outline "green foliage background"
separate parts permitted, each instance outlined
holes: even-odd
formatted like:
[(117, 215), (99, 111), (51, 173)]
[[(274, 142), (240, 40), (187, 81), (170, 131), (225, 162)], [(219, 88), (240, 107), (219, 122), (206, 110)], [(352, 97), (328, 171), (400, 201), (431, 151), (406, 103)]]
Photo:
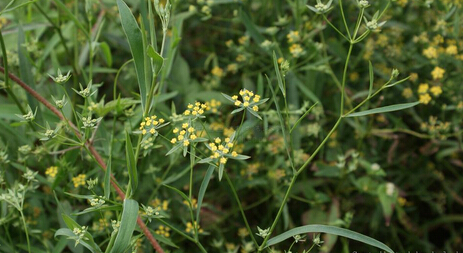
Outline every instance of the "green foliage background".
[[(87, 240), (103, 250), (115, 242), (114, 252), (123, 252), (129, 248), (137, 252), (154, 252), (146, 236), (134, 223), (137, 212), (166, 252), (255, 252), (254, 238), (260, 243), (257, 226), (264, 229), (272, 226), (288, 187), (292, 189), (271, 237), (300, 226), (317, 224), (349, 229), (379, 240), (395, 251), (454, 252), (463, 248), (463, 203), (462, 150), (463, 90), (462, 86), (463, 46), (461, 0), (425, 0), (372, 1), (364, 14), (367, 20), (374, 18), (375, 12), (386, 10), (378, 22), (388, 21), (376, 31), (369, 32), (362, 18), (357, 32), (368, 36), (349, 50), (350, 43), (330, 26), (347, 35), (340, 9), (341, 2), (349, 30), (353, 35), (359, 11), (358, 2), (353, 0), (334, 1), (325, 19), (305, 6), (315, 6), (319, 1), (293, 0), (253, 0), (173, 1), (166, 31), (156, 13), (156, 3), (148, 9), (148, 1), (123, 1), (25, 0), (0, 3), (0, 27), (6, 56), (2, 53), (2, 68), (8, 62), (8, 72), (17, 76), (52, 104), (65, 97), (67, 102), (60, 112), (77, 126), (82, 138), (77, 138), (68, 124), (60, 119), (11, 79), (0, 78), (0, 195), (24, 185), (29, 187), (20, 213), (3, 198), (0, 203), (0, 252), (28, 252), (25, 225), (33, 252), (85, 252), (83, 245), (74, 246), (72, 229), (88, 226)], [(185, 159), (181, 151), (165, 156), (172, 148), (173, 129), (185, 122), (182, 112), (197, 101), (207, 104), (206, 118), (195, 121), (199, 137), (212, 140), (238, 134), (234, 150), (251, 159), (229, 160), (224, 167), (224, 178), (219, 181), (219, 174), (192, 157), (209, 152), (203, 143), (195, 144)], [(357, 112), (397, 104), (421, 102), (414, 107), (399, 111), (344, 118), (339, 125), (337, 120), (390, 80), (403, 81), (384, 90), (363, 104)], [(370, 245), (329, 234), (322, 234), (323, 243), (311, 251), (326, 252), (379, 251)], [(233, 96), (242, 89), (246, 89), (270, 100), (259, 106), (260, 120), (249, 112), (230, 113), (236, 108), (222, 93)], [(169, 123), (149, 138), (140, 132), (140, 123), (153, 114)], [(106, 174), (82, 140), (89, 140), (109, 168)], [(111, 172), (129, 199), (124, 202), (109, 185)], [(307, 241), (294, 244), (291, 252), (301, 252), (310, 248), (314, 234), (308, 234)], [(124, 220), (124, 209), (127, 218), (119, 235), (113, 231), (111, 220)], [(94, 208), (88, 203), (96, 196), (105, 196), (106, 206)], [(288, 250), (293, 240), (287, 240), (273, 247), (274, 252)], [(309, 159), (313, 159), (294, 183), (291, 176)], [(59, 70), (71, 78), (61, 85), (54, 82)], [(29, 106), (36, 114), (33, 123), (23, 119)], [(26, 179), (27, 168), (37, 173), (35, 182)], [(91, 190), (83, 179), (100, 179)], [(91, 115), (95, 127), (86, 127), (84, 118)], [(345, 95), (342, 107), (340, 89), (345, 78)], [(200, 198), (200, 187), (210, 179), (207, 189)], [(252, 234), (247, 231), (241, 211), (246, 215)], [(149, 205), (159, 213), (151, 217), (147, 213)], [(54, 130), (53, 138), (44, 137), (46, 129)], [(390, 78), (394, 68), (400, 71), (399, 77)], [(88, 97), (78, 92), (90, 86)], [(200, 219), (200, 228), (194, 228), (191, 222)], [(320, 143), (326, 144), (312, 157)], [(66, 237), (53, 237), (57, 231)]]

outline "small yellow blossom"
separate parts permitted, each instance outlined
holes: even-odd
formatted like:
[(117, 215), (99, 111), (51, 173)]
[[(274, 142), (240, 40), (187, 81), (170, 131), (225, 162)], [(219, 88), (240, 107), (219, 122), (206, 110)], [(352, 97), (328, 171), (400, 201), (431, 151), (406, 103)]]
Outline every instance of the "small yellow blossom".
[(418, 80), (418, 74), (416, 73), (411, 73), (410, 76), (409, 80), (412, 82), (416, 82), (414, 81)]
[(443, 69), (437, 66), (436, 66), (432, 72), (431, 73), (432, 76), (434, 80), (443, 78), (444, 74), (446, 71)]
[(245, 62), (247, 60), (246, 56), (242, 55), (244, 54), (240, 54), (236, 57), (236, 61), (239, 62)]
[(140, 130), (141, 131), (142, 135), (146, 135), (148, 132), (153, 135), (157, 135), (157, 129), (158, 129), (164, 126), (163, 123), (165, 123), (165, 120), (161, 118), (157, 120), (157, 116), (153, 115), (155, 116), (147, 117), (140, 123), (139, 131)]
[(212, 101), (208, 101), (205, 103), (206, 107), (206, 111), (211, 111), (213, 113), (218, 113), (218, 109), (222, 104), (221, 102), (214, 99), (210, 100)]
[(197, 228), (199, 233), (203, 233), (204, 231), (204, 230), (200, 228), (201, 227), (197, 224), (196, 220), (194, 223), (194, 227), (193, 224), (191, 222), (187, 222), (185, 231), (188, 233), (190, 233), (194, 232), (195, 227)]
[(58, 167), (56, 166), (52, 166), (48, 168), (47, 167), (45, 174), (50, 177), (53, 178), (55, 178), (58, 172)]
[(227, 67), (227, 72), (229, 72), (233, 74), (235, 74), (238, 70), (238, 64), (234, 63), (230, 64), (228, 64)]
[(249, 41), (249, 36), (243, 36), (239, 38), (238, 41), (239, 43), (243, 45), (248, 43)]
[(238, 231), (238, 236), (242, 238), (243, 238), (249, 235), (249, 234), (248, 230), (244, 227), (245, 228), (239, 228)]
[(424, 50), (423, 51), (423, 55), (428, 58), (430, 59), (437, 58), (438, 56), (438, 55), (437, 51), (435, 47), (430, 47)]
[(430, 86), (426, 83), (423, 83), (419, 85), (418, 89), (418, 93), (423, 94), (421, 93), (426, 93), (428, 91), (429, 87)]
[(234, 42), (231, 40), (229, 40), (225, 42), (225, 45), (229, 48), (233, 46)]
[(411, 88), (405, 88), (402, 93), (402, 96), (406, 98), (409, 98), (413, 96), (413, 92)]
[(85, 178), (86, 180), (86, 175), (84, 174), (80, 174), (77, 176), (72, 178), (73, 183), (75, 188), (77, 188), (82, 185), (83, 187), (86, 183)]
[(215, 67), (211, 70), (212, 75), (216, 76), (220, 78), (221, 76), (222, 78), (224, 73), (223, 69), (217, 66)]
[(427, 93), (425, 94), (420, 94), (419, 97), (419, 101), (420, 103), (427, 104), (432, 100), (431, 96)]
[(172, 230), (168, 227), (161, 225), (155, 230), (155, 232), (156, 234), (161, 235), (167, 238), (168, 237), (170, 237), (170, 230)]
[(300, 44), (294, 44), (289, 48), (290, 52), (294, 58), (297, 58), (303, 55), (305, 52), (302, 48)]
[(294, 43), (299, 41), (300, 39), (299, 32), (297, 31), (290, 31), (287, 35), (288, 43)]
[(349, 79), (353, 82), (357, 81), (359, 78), (359, 73), (357, 72), (353, 72), (349, 75)]
[(439, 96), (442, 92), (442, 88), (439, 86), (433, 86), (432, 88), (431, 86), (430, 92), (435, 96)]
[(454, 55), (458, 54), (458, 50), (456, 45), (452, 45), (448, 46), (445, 50), (445, 53), (449, 55)]

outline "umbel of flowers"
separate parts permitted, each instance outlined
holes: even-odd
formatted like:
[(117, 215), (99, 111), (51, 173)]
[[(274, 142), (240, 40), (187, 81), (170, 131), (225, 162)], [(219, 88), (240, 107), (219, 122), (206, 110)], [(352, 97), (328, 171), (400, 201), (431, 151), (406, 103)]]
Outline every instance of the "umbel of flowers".
[(250, 156), (240, 155), (235, 151), (233, 151), (234, 144), (233, 141), (235, 137), (235, 131), (230, 138), (225, 138), (222, 142), (222, 139), (218, 137), (211, 142), (205, 145), (212, 153), (210, 157), (202, 159), (197, 163), (209, 163), (213, 166), (217, 166), (219, 169), (219, 181), (222, 178), (225, 164), (227, 163), (228, 159), (243, 160), (250, 158)]
[(173, 133), (177, 135), (178, 136), (171, 139), (171, 143), (175, 145), (172, 148), (166, 155), (169, 155), (174, 152), (181, 148), (183, 148), (183, 156), (186, 156), (188, 150), (188, 146), (193, 143), (207, 141), (207, 139), (205, 138), (198, 137), (196, 134), (198, 130), (193, 127), (192, 122), (190, 119), (188, 123), (183, 123), (181, 127), (182, 128), (177, 128), (177, 127), (173, 129)]
[(259, 107), (258, 106), (264, 103), (268, 100), (268, 98), (262, 99), (261, 99), (259, 95), (253, 93), (253, 92), (246, 89), (242, 89), (241, 91), (240, 89), (239, 95), (241, 96), (242, 100), (238, 99), (238, 95), (234, 95), (231, 97), (227, 95), (222, 93), (223, 96), (230, 101), (236, 106), (240, 108), (234, 110), (231, 114), (233, 114), (237, 113), (246, 109), (249, 112), (253, 115), (260, 119), (262, 119), (258, 114)]

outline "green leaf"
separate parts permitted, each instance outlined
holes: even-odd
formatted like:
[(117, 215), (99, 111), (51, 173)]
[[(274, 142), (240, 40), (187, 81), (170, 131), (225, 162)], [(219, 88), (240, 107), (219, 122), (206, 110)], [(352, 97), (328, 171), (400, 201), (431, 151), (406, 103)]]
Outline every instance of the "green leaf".
[(136, 72), (137, 74), (143, 112), (145, 107), (147, 98), (147, 87), (146, 85), (144, 63), (145, 65), (145, 50), (143, 46), (143, 39), (141, 31), (138, 25), (136, 20), (127, 4), (122, 0), (117, 0), (122, 26), (128, 40), (132, 55), (134, 60)]
[(129, 179), (131, 186), (131, 188), (132, 192), (136, 190), (138, 186), (137, 167), (135, 158), (132, 144), (129, 133), (126, 130), (126, 151), (127, 167), (129, 174)]
[(109, 68), (110, 67), (111, 67), (113, 62), (112, 57), (112, 56), (109, 45), (105, 42), (100, 42), (99, 45), (105, 60)]
[(111, 169), (111, 155), (110, 158), (108, 161), (107, 167), (105, 172), (104, 181), (104, 197), (107, 199), (109, 199), (110, 195), (110, 187)]
[[(93, 253), (97, 253), (102, 252), (100, 248), (92, 241), (88, 241), (84, 239), (85, 240), (82, 240), (78, 243), (80, 244), (89, 250)], [(54, 236), (56, 237), (59, 236), (65, 236), (69, 238), (76, 237), (76, 236), (71, 229), (65, 228), (61, 228), (56, 231)]]
[(157, 53), (153, 47), (154, 46), (149, 45), (148, 48), (147, 52), (148, 56), (150, 56), (153, 60), (155, 72), (156, 74), (159, 73), (162, 68), (164, 60), (162, 56)]
[(356, 117), (369, 115), (373, 114), (389, 112), (401, 110), (413, 107), (419, 104), (419, 102), (413, 102), (411, 103), (407, 103), (392, 105), (378, 108), (367, 110), (360, 112), (353, 113), (343, 116), (346, 117)]
[(266, 247), (272, 246), (296, 235), (310, 233), (324, 233), (336, 235), (341, 236), (364, 243), (373, 246), (391, 253), (394, 253), (392, 249), (391, 249), (386, 245), (372, 238), (350, 230), (342, 228), (332, 226), (320, 225), (307, 225), (292, 229), (268, 240)]
[(277, 58), (275, 52), (273, 52), (273, 61), (275, 70), (278, 83), (280, 89), (284, 97), (286, 97), (286, 93), (282, 77), (280, 71)]
[(212, 175), (215, 169), (215, 166), (211, 165), (210, 165), (201, 184), (198, 196), (197, 206), (196, 215), (196, 221), (199, 225), (199, 218), (201, 207), (205, 193)]
[(255, 42), (259, 45), (266, 39), (259, 33), (259, 32), (255, 25), (252, 21), (249, 15), (242, 9), (239, 12), (239, 19), (245, 26), (248, 33), (249, 31), (249, 33)]
[(189, 203), (190, 203), (189, 197), (186, 195), (181, 191), (171, 186), (164, 184), (162, 185), (176, 192), (185, 200)]
[(277, 110), (277, 114), (279, 118), (280, 124), (281, 129), (284, 141), (285, 146), (289, 160), (291, 164), (292, 169), (295, 170), (291, 157), (291, 153), (290, 153), (288, 141), (286, 134), (285, 124), (282, 116), (280, 108), (276, 99), (276, 95), (271, 83), (271, 82), (268, 77), (269, 76), (266, 76), (268, 84), (272, 93), (273, 99), (274, 102)]
[[(102, 251), (100, 249), (94, 241), (93, 237), (92, 236), (89, 232), (86, 232), (84, 236), (84, 240), (87, 245), (81, 244), (92, 251), (93, 253), (97, 253)], [(66, 225), (73, 235), (75, 236), (73, 232), (72, 232), (74, 228), (77, 228), (82, 229), (82, 227), (75, 221), (70, 217), (64, 213), (62, 213), (62, 217)], [(56, 232), (55, 235), (56, 236), (57, 236)]]
[(124, 200), (122, 216), (119, 230), (112, 249), (110, 253), (121, 253), (125, 252), (130, 245), (131, 238), (136, 225), (138, 214), (139, 207), (138, 202), (132, 199), (126, 199)]

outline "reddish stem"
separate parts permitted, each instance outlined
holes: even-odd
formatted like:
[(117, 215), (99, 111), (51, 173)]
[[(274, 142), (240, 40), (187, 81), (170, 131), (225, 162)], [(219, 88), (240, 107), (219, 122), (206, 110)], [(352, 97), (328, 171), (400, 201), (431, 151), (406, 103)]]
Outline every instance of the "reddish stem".
[[(82, 137), (76, 126), (65, 118), (60, 111), (55, 108), (55, 107), (18, 77), (8, 72), (10, 79), (14, 81), (41, 103), (56, 115), (62, 120), (68, 122), (71, 127), (78, 138), (81, 139)], [(156, 252), (160, 253), (164, 253), (162, 248), (153, 236), (149, 230), (140, 217), (137, 217), (137, 223), (151, 244), (153, 248)], [(102, 169), (106, 171), (107, 167), (106, 164), (101, 156), (96, 150), (92, 144), (92, 143), (87, 140), (86, 145), (88, 149)], [(116, 180), (112, 174), (111, 176), (111, 184), (121, 199), (125, 199), (125, 193), (120, 189)], [(0, 67), (0, 72), (4, 73), (5, 71), (3, 67)]]

